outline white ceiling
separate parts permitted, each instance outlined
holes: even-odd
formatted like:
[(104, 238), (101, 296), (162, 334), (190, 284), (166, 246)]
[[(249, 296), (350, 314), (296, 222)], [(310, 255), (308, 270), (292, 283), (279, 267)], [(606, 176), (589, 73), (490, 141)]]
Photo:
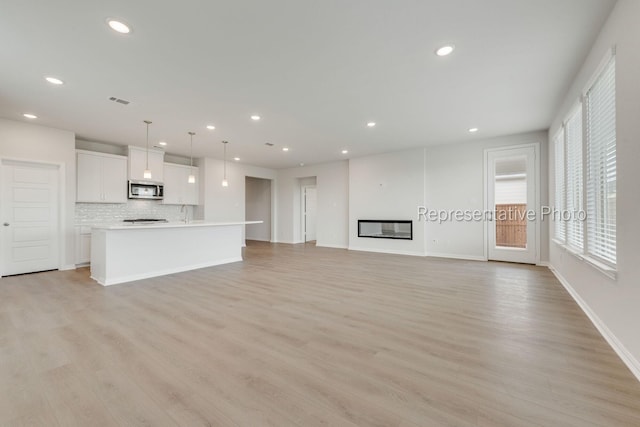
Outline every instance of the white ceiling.
[[(151, 142), (167, 140), (169, 153), (188, 155), (188, 131), (195, 131), (194, 155), (222, 158), (222, 139), (229, 140), (228, 154), (250, 164), (280, 168), (346, 158), (339, 152), (346, 148), (353, 157), (414, 147), (546, 129), (570, 83), (615, 2), (611, 0), (243, 0), (214, 1), (200, 0), (165, 1), (137, 0), (0, 0), (0, 117), (19, 120), (26, 111), (39, 115), (35, 123), (74, 131), (80, 139), (127, 145), (145, 145), (145, 119), (151, 120)], [(133, 27), (130, 35), (116, 34), (106, 26), (106, 18), (119, 18)], [(455, 52), (445, 59), (433, 55), (436, 48), (446, 43), (455, 43)], [(48, 74), (63, 79), (66, 84), (56, 88), (43, 80)], [(132, 102), (127, 107), (107, 100), (112, 95)], [(253, 113), (264, 117), (257, 123), (249, 118)], [(470, 135), (466, 129), (478, 126), (481, 131)], [(204, 128), (210, 122), (217, 127), (213, 132)], [(368, 121), (378, 122), (374, 129), (366, 126)]]

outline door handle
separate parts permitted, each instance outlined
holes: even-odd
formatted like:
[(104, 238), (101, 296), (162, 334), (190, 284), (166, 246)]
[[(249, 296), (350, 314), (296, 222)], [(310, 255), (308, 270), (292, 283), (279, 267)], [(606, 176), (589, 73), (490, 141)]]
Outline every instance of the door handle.
[(5, 226), (5, 227), (10, 225), (10, 224), (6, 222), (2, 224)]

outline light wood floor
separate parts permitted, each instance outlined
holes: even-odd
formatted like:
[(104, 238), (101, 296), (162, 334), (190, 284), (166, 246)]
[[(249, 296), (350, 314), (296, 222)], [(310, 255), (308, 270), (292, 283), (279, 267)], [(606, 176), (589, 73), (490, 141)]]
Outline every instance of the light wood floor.
[(640, 384), (630, 373), (547, 269), (528, 266), (373, 254), (301, 245), (278, 245), (250, 242), (244, 262), (104, 288), (90, 281), (87, 268), (66, 272), (51, 272), (0, 279), (0, 426), (29, 426), (171, 426), (437, 426), (640, 426)]

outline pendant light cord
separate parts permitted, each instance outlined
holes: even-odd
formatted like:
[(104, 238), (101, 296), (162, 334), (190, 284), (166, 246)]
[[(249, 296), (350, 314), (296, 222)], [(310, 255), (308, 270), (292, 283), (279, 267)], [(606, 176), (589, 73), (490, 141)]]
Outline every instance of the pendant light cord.
[(226, 151), (227, 141), (223, 141), (224, 147), (224, 178), (226, 181)]
[(193, 135), (195, 135), (195, 133), (193, 132), (188, 132), (190, 136), (190, 165), (192, 169), (193, 167)]
[(149, 150), (148, 143), (149, 137), (148, 139), (149, 131), (149, 126), (152, 122), (148, 120), (144, 120), (144, 123), (146, 123), (146, 170), (149, 170), (148, 161)]

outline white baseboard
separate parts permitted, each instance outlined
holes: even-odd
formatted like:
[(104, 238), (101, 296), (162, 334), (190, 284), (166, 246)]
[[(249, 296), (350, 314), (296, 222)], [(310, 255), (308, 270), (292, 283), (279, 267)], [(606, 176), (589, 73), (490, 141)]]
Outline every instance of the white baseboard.
[(536, 264), (538, 266), (550, 268), (550, 262), (548, 261), (541, 261)]
[(600, 319), (595, 313), (573, 288), (567, 280), (550, 264), (549, 269), (555, 276), (595, 326), (611, 347), (640, 382), (640, 363), (626, 348), (619, 340)]
[(340, 249), (348, 249), (348, 247), (344, 245), (340, 245), (324, 244), (320, 244), (316, 243), (316, 246), (319, 247), (331, 248)]
[(429, 257), (445, 258), (465, 260), (478, 261), (487, 261), (487, 260), (484, 256), (462, 255), (458, 254), (438, 253), (427, 253), (426, 256)]
[(376, 249), (359, 247), (354, 247), (350, 246), (347, 250), (354, 251), (358, 251), (369, 252), (380, 253), (400, 255), (419, 256), (424, 256), (423, 252), (404, 251), (396, 250)]
[(67, 264), (69, 265), (64, 265), (58, 269), (61, 271), (72, 270), (73, 270), (77, 267), (76, 266), (75, 264)]

